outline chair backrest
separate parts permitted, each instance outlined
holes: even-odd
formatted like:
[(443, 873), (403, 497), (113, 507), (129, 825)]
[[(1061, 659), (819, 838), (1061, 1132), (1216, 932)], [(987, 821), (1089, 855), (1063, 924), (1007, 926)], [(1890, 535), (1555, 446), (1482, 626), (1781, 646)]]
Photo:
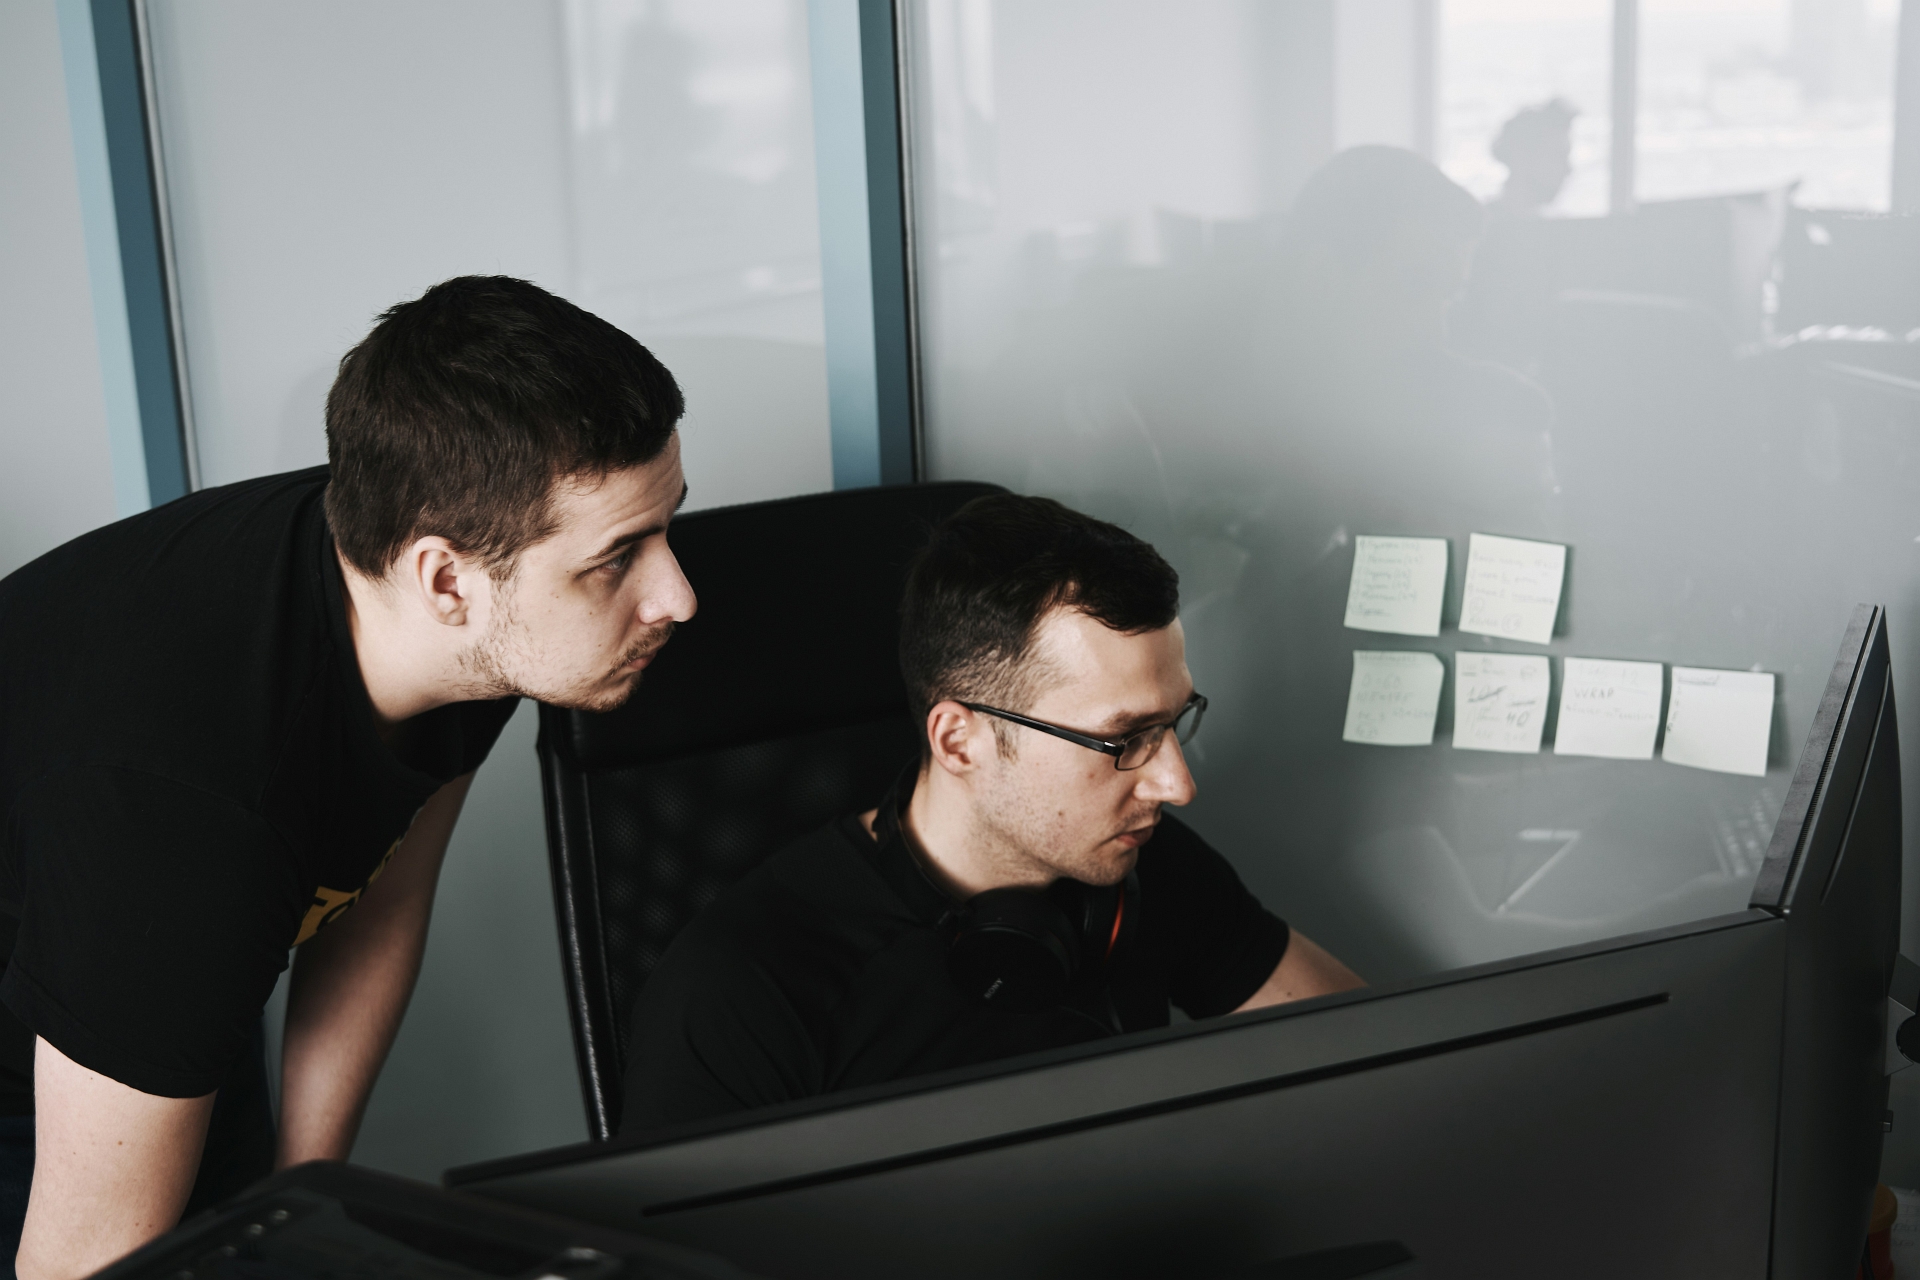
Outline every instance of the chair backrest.
[(550, 856), (567, 994), (591, 1137), (604, 1141), (619, 1128), (627, 1019), (635, 997), (675, 934), (723, 889), (784, 844), (843, 813), (871, 807), (918, 747), (897, 662), (897, 610), (907, 564), (938, 520), (997, 485), (953, 482), (837, 492), (695, 513), (674, 522), (671, 543), (699, 597), (698, 615), (678, 630), (624, 708), (593, 714), (541, 706), (539, 745)]

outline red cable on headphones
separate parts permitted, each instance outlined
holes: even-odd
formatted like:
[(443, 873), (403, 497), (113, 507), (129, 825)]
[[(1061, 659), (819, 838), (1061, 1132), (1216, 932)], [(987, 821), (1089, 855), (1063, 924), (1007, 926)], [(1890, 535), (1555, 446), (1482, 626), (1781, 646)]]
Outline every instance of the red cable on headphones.
[(1116, 903), (1116, 911), (1109, 942), (1102, 962), (1109, 961), (1121, 932), (1126, 898), (1124, 881), (1119, 888)]

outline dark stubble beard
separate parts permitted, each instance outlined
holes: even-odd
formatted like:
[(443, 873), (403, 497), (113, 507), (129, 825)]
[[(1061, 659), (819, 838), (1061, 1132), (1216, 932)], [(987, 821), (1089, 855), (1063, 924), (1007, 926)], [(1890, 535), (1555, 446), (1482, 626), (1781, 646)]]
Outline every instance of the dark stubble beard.
[(1109, 837), (1154, 821), (1162, 807), (1152, 802), (1132, 802), (1107, 830), (1059, 829), (1051, 815), (1057, 811), (1047, 796), (1021, 788), (998, 792), (986, 801), (980, 817), (983, 826), (1011, 864), (1015, 861), (1043, 866), (1058, 875), (1092, 884), (1112, 884), (1121, 880), (1137, 859), (1137, 850), (1132, 857), (1117, 859), (1097, 857), (1087, 845), (1088, 836)]
[(644, 673), (633, 673), (623, 681), (617, 679), (628, 664), (658, 652), (671, 636), (675, 625), (671, 620), (650, 627), (603, 675), (599, 681), (587, 688), (550, 689), (534, 687), (514, 678), (511, 671), (531, 665), (530, 647), (524, 643), (524, 633), (513, 608), (513, 589), (510, 581), (494, 583), (495, 620), (487, 635), (462, 652), (459, 660), (469, 698), (476, 700), (520, 696), (565, 709), (601, 712), (615, 710), (631, 698)]
[[(622, 682), (574, 701), (543, 700), (574, 710), (603, 711), (614, 710), (629, 700), (642, 682), (645, 672), (633, 672)], [(609, 670), (608, 679), (618, 678), (629, 664), (643, 657), (650, 658), (658, 653), (672, 636), (676, 624), (669, 620), (649, 628), (642, 636)]]

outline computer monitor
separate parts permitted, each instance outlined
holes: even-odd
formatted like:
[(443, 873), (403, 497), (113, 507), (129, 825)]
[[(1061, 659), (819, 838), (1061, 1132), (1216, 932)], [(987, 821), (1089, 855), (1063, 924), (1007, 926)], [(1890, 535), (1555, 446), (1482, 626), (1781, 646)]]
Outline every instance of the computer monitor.
[(1750, 902), (1787, 924), (1788, 953), (1773, 1240), (1774, 1276), (1841, 1274), (1859, 1257), (1886, 1124), (1887, 995), (1894, 959), (1899, 950), (1902, 834), (1898, 737), (1884, 609), (1857, 608), (1813, 722)]
[[(1862, 1248), (1884, 1117), (1885, 993), (1896, 945), (1900, 847), (1897, 750), (1882, 612), (1864, 606), (1853, 619), (1747, 911), (1348, 994), (809, 1100), (747, 1116), (452, 1170), (447, 1181), (475, 1193), (713, 1250), (773, 1277), (1226, 1277), (1302, 1255), (1416, 1261), (1426, 1277), (1669, 1277), (1850, 1275)], [(1361, 1262), (1314, 1275), (1388, 1274)]]

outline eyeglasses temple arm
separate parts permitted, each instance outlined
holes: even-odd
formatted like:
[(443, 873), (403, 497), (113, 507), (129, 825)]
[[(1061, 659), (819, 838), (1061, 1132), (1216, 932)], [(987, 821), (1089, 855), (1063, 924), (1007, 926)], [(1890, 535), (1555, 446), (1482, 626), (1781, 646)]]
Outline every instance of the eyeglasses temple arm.
[(978, 704), (961, 703), (972, 710), (990, 715), (1052, 735), (1075, 744), (1113, 756), (1117, 759), (1125, 749), (1125, 741), (1116, 742), (1092, 737), (1013, 713)]

